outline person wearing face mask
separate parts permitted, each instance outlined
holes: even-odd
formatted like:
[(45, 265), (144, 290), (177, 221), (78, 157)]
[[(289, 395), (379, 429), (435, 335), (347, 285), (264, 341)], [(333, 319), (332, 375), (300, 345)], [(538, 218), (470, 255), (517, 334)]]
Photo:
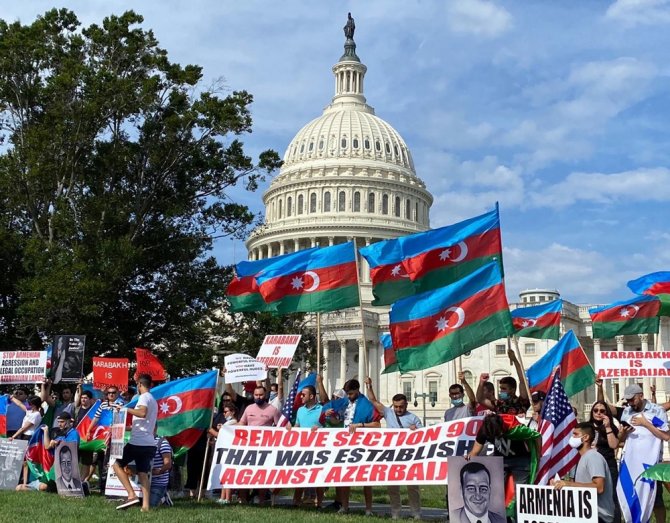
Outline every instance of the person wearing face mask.
[(478, 389), (477, 401), (490, 410), (500, 414), (525, 415), (530, 407), (530, 397), (524, 378), (524, 371), (514, 351), (510, 348), (507, 354), (511, 364), (514, 365), (519, 377), (519, 394), (517, 397), (517, 380), (509, 375), (499, 380), (499, 391), (497, 400), (483, 397)]
[[(238, 424), (238, 408), (229, 400), (221, 404), (220, 411), (215, 418), (213, 423), (213, 427), (209, 429), (210, 441), (213, 446), (215, 443), (222, 426), (230, 426)], [(222, 489), (220, 498), (217, 503), (226, 505), (231, 503), (232, 497), (232, 489)]]
[[(444, 417), (445, 422), (461, 419), (475, 415), (475, 407), (476, 405), (475, 396), (470, 386), (467, 381), (463, 372), (458, 372), (458, 378), (461, 384), (454, 384), (449, 387), (449, 395), (451, 402), (451, 407), (445, 410)], [(467, 391), (467, 403), (465, 396)]]
[(613, 485), (607, 463), (600, 453), (592, 446), (594, 439), (594, 428), (590, 422), (584, 422), (576, 425), (572, 432), (572, 436), (569, 441), (570, 446), (578, 450), (580, 457), (579, 461), (575, 469), (573, 481), (563, 480), (552, 480), (551, 484), (558, 490), (566, 486), (571, 487), (584, 487), (595, 488), (598, 494), (597, 498), (598, 504), (598, 523), (613, 523), (615, 507), (613, 496)]

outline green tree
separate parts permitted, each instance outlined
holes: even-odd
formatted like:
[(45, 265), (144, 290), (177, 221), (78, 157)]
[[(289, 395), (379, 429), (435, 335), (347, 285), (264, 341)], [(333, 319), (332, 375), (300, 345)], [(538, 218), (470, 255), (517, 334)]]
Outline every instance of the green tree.
[(29, 25), (0, 21), (0, 130), (4, 144), (0, 162), (0, 270), (0, 344), (38, 347), (56, 333), (86, 333), (89, 354), (129, 354), (135, 346), (157, 347), (175, 358), (166, 362), (171, 373), (208, 365), (213, 350), (207, 334), (214, 311), (223, 298), (225, 272), (209, 254), (214, 236), (244, 235), (258, 220), (250, 210), (229, 198), (230, 188), (239, 184), (253, 191), (261, 178), (281, 165), (276, 152), (264, 151), (256, 163), (244, 152), (240, 136), (251, 131), (251, 95), (244, 91), (228, 93), (203, 88), (200, 66), (172, 64), (150, 30), (141, 29), (142, 17), (132, 12), (106, 18), (101, 24), (83, 28), (73, 12), (53, 9)]

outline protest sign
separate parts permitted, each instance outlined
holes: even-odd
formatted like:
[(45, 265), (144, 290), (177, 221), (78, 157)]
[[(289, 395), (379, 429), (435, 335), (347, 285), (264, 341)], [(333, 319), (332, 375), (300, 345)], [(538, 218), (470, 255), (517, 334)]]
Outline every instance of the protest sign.
[(86, 336), (80, 335), (56, 335), (54, 339), (52, 352), (51, 371), (51, 379), (54, 384), (62, 382), (77, 382), (82, 378), (83, 374), (84, 353)]
[(121, 458), (123, 455), (123, 449), (125, 442), (126, 416), (127, 409), (123, 408), (112, 412), (112, 423), (110, 431), (111, 432), (110, 451), (110, 458)]
[(506, 515), (504, 493), (504, 470), (502, 457), (473, 457), (467, 462), (463, 456), (453, 456), (448, 458), (448, 492), (449, 520), (456, 523), (469, 520), (466, 511), (475, 516), (477, 520), (486, 521), (493, 523), (506, 523)]
[(301, 338), (301, 335), (266, 335), (264, 340), (256, 357), (256, 360), (262, 362), (269, 368), (287, 368), (290, 364), (293, 358), (296, 349)]
[[(467, 418), (420, 429), (363, 429), (350, 433), (348, 429), (331, 429), (315, 430), (295, 428), (289, 431), (282, 428), (227, 426), (221, 427), (216, 443), (208, 488), (284, 488), (393, 485), (409, 483), (418, 484), (447, 484), (447, 457), (456, 455), (464, 456), (472, 449), (477, 431), (482, 422), (482, 418)], [(487, 452), (492, 452), (492, 447), (487, 447)]]
[(22, 440), (11, 440), (2, 438), (0, 441), (0, 490), (14, 490), (17, 486), (22, 469), (23, 459), (28, 445), (28, 441)]
[(245, 381), (254, 381), (266, 379), (267, 375), (265, 364), (258, 361), (249, 355), (241, 354), (234, 354), (225, 356), (224, 363), (226, 371), (225, 376), (225, 383), (237, 383)]
[(133, 378), (137, 381), (140, 375), (145, 374), (149, 375), (154, 382), (159, 382), (166, 381), (168, 377), (162, 364), (158, 358), (148, 349), (140, 348), (135, 348), (137, 368)]
[[(110, 461), (107, 473), (107, 479), (105, 485), (105, 490), (104, 495), (112, 497), (127, 497), (128, 493), (121, 483), (112, 466), (115, 459), (110, 460)], [(137, 475), (133, 475), (129, 477), (131, 485), (136, 495), (141, 498), (143, 497)]]
[(54, 461), (55, 467), (56, 486), (58, 494), (70, 497), (84, 497), (79, 470), (78, 461), (78, 446), (77, 442), (69, 442), (61, 441), (56, 448)]
[(47, 355), (46, 351), (6, 351), (0, 353), (0, 384), (29, 384), (43, 381), (47, 362)]
[(642, 351), (595, 351), (595, 365), (598, 378), (603, 379), (623, 378), (670, 377), (670, 352)]
[(597, 490), (592, 488), (564, 487), (558, 490), (551, 486), (543, 486), (516, 484), (516, 505), (517, 523), (598, 523), (598, 515)]
[(128, 376), (129, 360), (126, 358), (105, 358), (93, 357), (93, 380), (95, 389), (104, 389), (110, 386), (114, 386), (123, 391), (127, 390), (128, 386)]

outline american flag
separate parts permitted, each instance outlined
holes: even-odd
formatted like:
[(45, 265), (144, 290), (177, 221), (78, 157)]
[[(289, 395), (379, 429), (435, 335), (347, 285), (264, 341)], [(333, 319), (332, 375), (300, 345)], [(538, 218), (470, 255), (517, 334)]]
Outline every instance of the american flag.
[(297, 396), (301, 375), (301, 370), (298, 370), (295, 381), (287, 398), (284, 404), (280, 418), (277, 424), (278, 427), (283, 427), (290, 423), (293, 413), (293, 409), (295, 401)]
[(536, 481), (537, 485), (546, 485), (558, 474), (560, 478), (565, 475), (578, 463), (579, 453), (569, 445), (569, 439), (572, 435), (572, 431), (577, 421), (560, 379), (560, 370), (557, 369), (553, 377), (551, 387), (546, 397), (541, 413), (539, 428), (542, 443), (541, 456)]

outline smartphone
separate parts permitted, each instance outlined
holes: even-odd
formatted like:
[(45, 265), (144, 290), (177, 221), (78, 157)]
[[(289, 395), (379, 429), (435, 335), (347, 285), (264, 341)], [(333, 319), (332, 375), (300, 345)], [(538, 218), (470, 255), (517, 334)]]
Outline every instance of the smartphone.
[(628, 422), (624, 421), (622, 421), (620, 422), (621, 426), (626, 427), (631, 427), (631, 426)]

